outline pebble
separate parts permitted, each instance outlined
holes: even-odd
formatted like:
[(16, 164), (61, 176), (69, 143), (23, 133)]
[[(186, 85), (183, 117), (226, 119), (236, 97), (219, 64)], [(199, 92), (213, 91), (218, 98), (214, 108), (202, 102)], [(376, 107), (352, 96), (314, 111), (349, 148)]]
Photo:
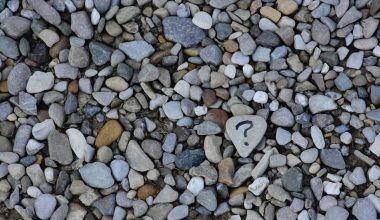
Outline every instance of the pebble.
[(294, 125), (295, 121), (293, 114), (287, 108), (283, 107), (273, 113), (270, 119), (272, 123), (273, 123), (278, 126), (283, 127), (291, 127)]
[(85, 11), (79, 11), (71, 14), (71, 30), (79, 37), (83, 39), (90, 39), (93, 37), (94, 31), (92, 26), (91, 21), (88, 15)]
[(202, 29), (210, 29), (212, 26), (213, 22), (211, 16), (207, 13), (202, 11), (198, 11), (200, 12), (195, 13), (193, 18), (192, 21), (195, 25)]
[(29, 5), (40, 15), (43, 19), (51, 24), (55, 25), (59, 25), (61, 22), (61, 17), (59, 13), (49, 4), (42, 0), (28, 0)]
[(119, 44), (119, 49), (125, 53), (128, 57), (138, 62), (142, 61), (144, 58), (148, 57), (153, 53), (155, 52), (155, 49), (148, 43), (146, 41), (138, 40), (139, 41), (124, 42)]
[[(19, 63), (13, 67), (8, 76), (7, 84), (8, 88), (10, 94), (15, 95), (16, 95), (21, 91), (25, 90), (28, 81), (30, 76), (32, 75), (30, 70), (28, 66), (23, 63)], [(1, 43), (1, 38), (0, 41)]]
[(335, 206), (330, 208), (326, 211), (325, 219), (328, 220), (340, 219), (345, 220), (348, 218), (349, 214), (349, 212), (345, 209), (339, 206)]
[(154, 168), (154, 165), (150, 158), (147, 156), (136, 141), (131, 140), (128, 144), (126, 151), (126, 158), (128, 162), (132, 169), (142, 172), (144, 172), (150, 170)]
[(39, 196), (38, 196), (36, 200), (35, 201), (34, 208), (37, 216), (41, 219), (49, 219), (53, 213), (57, 204), (57, 200), (56, 199), (53, 195), (49, 194), (43, 194)]
[(73, 157), (68, 137), (66, 135), (55, 130), (53, 130), (48, 136), (49, 155), (51, 159), (63, 165), (68, 165), (73, 161)]
[(78, 159), (84, 159), (86, 154), (87, 145), (88, 145), (84, 136), (80, 131), (74, 128), (70, 128), (66, 130), (66, 133), (69, 139), (71, 149), (73, 150)]
[(111, 169), (104, 164), (105, 163), (97, 162), (92, 162), (94, 163), (89, 163), (85, 165), (79, 169), (79, 172), (84, 182), (88, 185), (95, 188), (105, 189), (110, 187), (114, 184), (114, 180), (111, 174)]
[(7, 35), (13, 38), (19, 38), (28, 32), (31, 26), (31, 21), (25, 18), (17, 16), (11, 16), (6, 18), (2, 21), (1, 28)]
[(310, 111), (314, 114), (326, 111), (329, 111), (337, 109), (338, 106), (337, 105), (332, 99), (326, 96), (320, 95), (315, 95), (309, 98), (309, 105)]
[(291, 168), (286, 171), (286, 172), (281, 178), (282, 184), (285, 189), (289, 191), (296, 192), (298, 192), (302, 190), (303, 175), (301, 170), (298, 168)]
[(100, 130), (96, 138), (95, 142), (95, 146), (99, 148), (99, 147), (111, 145), (112, 143), (120, 137), (123, 131), (122, 127), (118, 121), (116, 120), (108, 120)]
[(200, 52), (200, 56), (203, 61), (207, 63), (215, 66), (219, 65), (222, 61), (222, 53), (218, 46), (214, 45), (210, 45), (206, 47), (201, 49)]
[(206, 37), (204, 32), (200, 28), (193, 24), (192, 20), (189, 18), (185, 18), (174, 16), (165, 17), (162, 23), (163, 25), (163, 29), (165, 36), (165, 38), (171, 41), (173, 41), (182, 45), (187, 48), (190, 47), (194, 46), (204, 39)]
[(346, 167), (346, 163), (345, 162), (340, 151), (336, 149), (322, 149), (320, 153), (320, 158), (323, 163), (325, 165), (335, 169), (343, 169)]
[(101, 66), (99, 65), (103, 65), (108, 62), (111, 58), (111, 56), (113, 49), (102, 43), (95, 41), (91, 41), (89, 45), (89, 49), (92, 56), (92, 59), (96, 65)]
[(256, 147), (260, 142), (264, 135), (266, 131), (267, 125), (266, 121), (262, 118), (258, 116), (240, 115), (241, 116), (236, 116), (228, 119), (226, 123), (226, 131), (228, 135), (231, 139), (240, 156), (243, 157), (247, 157)]
[(353, 205), (352, 213), (358, 220), (371, 219), (377, 219), (377, 213), (375, 208), (372, 204), (368, 199), (360, 198), (356, 200), (356, 202), (354, 206)]
[(39, 93), (44, 91), (49, 90), (53, 87), (54, 83), (54, 75), (50, 72), (46, 72), (36, 71), (30, 76), (26, 86), (26, 91), (29, 93)]
[(202, 163), (205, 157), (205, 154), (203, 150), (201, 149), (196, 149), (192, 150), (186, 149), (188, 150), (185, 150), (181, 153), (177, 155), (176, 156), (175, 160), (175, 164), (178, 169), (184, 170), (188, 170), (192, 167), (195, 167)]
[(253, 182), (253, 183), (248, 186), (248, 190), (254, 194), (256, 196), (260, 196), (262, 193), (266, 188), (269, 184), (270, 182), (268, 178), (264, 176), (265, 177), (260, 177), (255, 179)]
[(47, 119), (43, 121), (43, 122), (35, 124), (32, 129), (32, 133), (35, 139), (36, 138), (38, 140), (46, 140), (49, 134), (54, 130), (55, 130), (55, 126), (53, 120), (51, 119)]

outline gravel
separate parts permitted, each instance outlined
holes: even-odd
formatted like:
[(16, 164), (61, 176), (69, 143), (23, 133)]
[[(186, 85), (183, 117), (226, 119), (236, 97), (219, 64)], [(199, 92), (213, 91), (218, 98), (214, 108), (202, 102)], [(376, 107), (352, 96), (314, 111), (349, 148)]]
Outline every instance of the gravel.
[(84, 0), (80, 1), (0, 0), (0, 200), (3, 204), (0, 214), (0, 219), (206, 219), (210, 218), (307, 220), (312, 219), (376, 219), (380, 208), (379, 188), (380, 170), (379, 162), (380, 150), (380, 91), (379, 0), (322, 0), (318, 1), (282, 0), (273, 1), (197, 0), (187, 2), (160, 0), (146, 1)]

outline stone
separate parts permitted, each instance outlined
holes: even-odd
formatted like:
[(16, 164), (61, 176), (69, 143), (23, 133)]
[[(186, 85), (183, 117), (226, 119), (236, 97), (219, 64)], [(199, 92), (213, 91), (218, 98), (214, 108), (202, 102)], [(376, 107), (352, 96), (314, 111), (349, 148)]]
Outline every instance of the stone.
[(99, 66), (103, 65), (110, 61), (113, 50), (112, 48), (102, 43), (95, 41), (91, 41), (89, 45), (89, 49), (92, 56), (92, 59), (95, 64)]
[(197, 195), (196, 200), (197, 202), (208, 210), (211, 211), (215, 211), (215, 210), (217, 207), (217, 200), (215, 194), (210, 190), (204, 189)]
[(268, 178), (264, 176), (262, 177), (256, 178), (253, 182), (253, 183), (248, 186), (248, 190), (254, 194), (256, 196), (260, 196), (262, 193), (266, 188), (269, 184), (270, 182)]
[(0, 121), (5, 121), (9, 115), (13, 112), (13, 108), (12, 107), (8, 101), (6, 101), (1, 103), (0, 104)]
[(100, 147), (104, 146), (108, 146), (110, 145), (120, 137), (123, 131), (123, 129), (119, 122), (116, 120), (108, 120), (100, 130), (96, 138), (95, 142), (95, 146), (99, 148)]
[(45, 46), (51, 47), (56, 43), (59, 41), (59, 35), (55, 32), (49, 29), (44, 29), (46, 30), (42, 30), (38, 35), (38, 37), (47, 45)]
[(281, 179), (283, 187), (287, 190), (289, 191), (296, 192), (300, 192), (302, 189), (303, 176), (302, 172), (299, 168), (295, 167), (297, 168), (291, 167), (293, 168), (288, 169), (284, 175), (282, 175)]
[(68, 165), (73, 161), (73, 157), (68, 137), (64, 134), (55, 130), (49, 133), (48, 139), (49, 155), (51, 159), (63, 165)]
[(169, 185), (165, 185), (165, 187), (161, 190), (153, 201), (153, 204), (166, 203), (174, 202), (178, 197), (178, 192), (177, 192), (170, 187)]
[(363, 219), (373, 220), (377, 219), (377, 213), (375, 208), (369, 200), (364, 198), (358, 198), (356, 202), (352, 209), (352, 214), (359, 220), (365, 220)]
[(309, 98), (309, 105), (310, 111), (314, 114), (326, 111), (329, 111), (337, 109), (338, 106), (337, 105), (334, 101), (334, 100), (326, 96), (322, 95), (315, 95)]
[(26, 86), (26, 91), (29, 93), (39, 93), (44, 91), (49, 90), (53, 87), (54, 83), (54, 76), (52, 72), (46, 72), (36, 71), (30, 76)]
[(202, 178), (200, 177), (193, 177), (189, 182), (186, 188), (188, 190), (195, 196), (197, 196), (204, 188), (204, 182)]
[(374, 142), (373, 142), (369, 148), (369, 150), (373, 153), (378, 157), (380, 156), (380, 135), (378, 134), (375, 138)]
[(56, 199), (53, 195), (49, 194), (43, 194), (39, 196), (38, 196), (34, 204), (34, 208), (37, 216), (38, 217), (41, 219), (49, 219), (50, 217), (53, 213), (57, 204), (57, 200)]
[(90, 39), (93, 37), (94, 31), (92, 26), (91, 21), (88, 15), (85, 11), (80, 11), (72, 13), (71, 14), (71, 30), (79, 37), (83, 39)]
[(322, 131), (318, 128), (320, 127), (313, 125), (310, 129), (310, 133), (315, 146), (319, 149), (323, 149), (325, 146), (325, 142), (324, 137)]
[(293, 212), (289, 206), (286, 206), (281, 208), (277, 211), (276, 215), (276, 219), (279, 220), (296, 220), (297, 218), (297, 213)]
[[(187, 48), (192, 47), (196, 45), (203, 40), (206, 36), (202, 29), (193, 24), (192, 20), (189, 18), (185, 18), (174, 16), (169, 16), (164, 18), (162, 23), (163, 27), (164, 34), (166, 39), (180, 44)], [(235, 1), (233, 0), (227, 0), (230, 1)], [(217, 0), (220, 1), (222, 0)]]
[(187, 217), (189, 213), (189, 207), (186, 205), (180, 205), (175, 207), (174, 207), (169, 213), (167, 217), (168, 220), (176, 220), (183, 219)]
[(208, 64), (210, 64), (216, 66), (220, 64), (222, 60), (222, 53), (218, 46), (216, 45), (210, 45), (206, 47), (201, 49), (200, 52), (200, 56), (203, 61)]
[(88, 145), (84, 136), (80, 131), (74, 128), (70, 128), (66, 130), (66, 133), (69, 139), (71, 149), (73, 150), (78, 159), (84, 159), (86, 154), (87, 145)]
[(296, 11), (298, 8), (298, 6), (296, 2), (292, 0), (280, 0), (278, 1), (277, 2), (277, 8), (281, 13), (285, 15), (289, 15)]
[(16, 133), (15, 140), (14, 139), (13, 152), (14, 152), (22, 156), (26, 155), (25, 154), (25, 148), (28, 141), (32, 132), (32, 127), (29, 125), (21, 125), (18, 129)]
[(220, 147), (222, 143), (222, 138), (217, 136), (213, 136), (215, 135), (211, 136), (206, 136), (206, 138), (204, 140), (204, 145), (205, 155), (208, 160), (209, 161), (213, 163), (218, 163), (223, 159), (220, 151)]
[(223, 9), (232, 4), (236, 2), (236, 0), (211, 0), (209, 3), (212, 7), (220, 9)]
[(315, 19), (312, 25), (311, 34), (312, 34), (312, 38), (318, 43), (322, 45), (327, 45), (330, 41), (330, 31), (328, 27), (320, 22), (319, 20)]
[(61, 78), (76, 79), (79, 73), (79, 69), (70, 65), (69, 63), (61, 63), (56, 65), (55, 64), (54, 69), (56, 77)]
[(306, 150), (301, 153), (300, 158), (302, 161), (302, 162), (311, 164), (312, 163), (318, 158), (318, 154), (319, 154), (318, 150), (315, 148), (311, 148)]
[(347, 60), (346, 66), (348, 67), (346, 68), (360, 69), (363, 63), (364, 52), (362, 51), (358, 51), (360, 52), (355, 52), (350, 55)]
[(93, 206), (98, 209), (103, 216), (110, 216), (114, 214), (114, 212), (116, 204), (116, 198), (115, 194), (111, 194), (104, 197), (105, 198), (98, 199), (98, 200), (94, 202)]
[(342, 28), (348, 25), (349, 24), (353, 23), (358, 20), (362, 17), (362, 13), (355, 8), (354, 6), (350, 8), (339, 21), (337, 25), (337, 28)]
[(132, 169), (142, 172), (148, 171), (154, 168), (154, 165), (150, 158), (146, 155), (137, 142), (133, 140), (130, 140), (127, 146), (125, 155), (128, 162)]
[[(69, 64), (74, 67), (80, 68), (84, 68), (88, 66), (90, 62), (90, 57), (88, 52), (84, 47), (78, 46), (72, 46), (70, 49), (68, 57)], [(94, 62), (96, 62), (95, 60)]]
[(192, 22), (197, 26), (202, 29), (210, 29), (212, 26), (213, 22), (211, 16), (207, 13), (203, 11), (198, 11), (200, 12), (195, 13), (193, 17)]
[[(20, 91), (24, 91), (27, 86), (27, 83), (31, 74), (31, 72), (28, 66), (23, 63), (18, 63), (20, 64), (15, 65), (8, 75), (8, 79), (7, 82), (9, 93), (13, 95), (17, 95)], [(1, 43), (1, 38), (0, 41)]]
[(125, 178), (127, 177), (129, 171), (129, 167), (128, 163), (123, 160), (114, 160), (110, 163), (110, 167), (113, 175), (116, 181), (121, 181)]
[(152, 46), (152, 45), (142, 40), (136, 40), (138, 41), (133, 41), (121, 43), (119, 45), (119, 49), (125, 53), (128, 57), (136, 61), (137, 62), (141, 62), (144, 58), (149, 57), (153, 52), (154, 54), (155, 50)]
[(284, 107), (282, 107), (273, 113), (270, 119), (272, 123), (278, 126), (285, 127), (291, 127), (294, 125), (295, 121), (293, 114), (290, 111), (290, 110)]
[(116, 19), (119, 24), (123, 24), (131, 20), (135, 17), (139, 15), (141, 12), (140, 8), (135, 6), (126, 6), (128, 7), (124, 7), (119, 10), (118, 11), (116, 15)]
[[(17, 44), (15, 40), (6, 36), (0, 36), (0, 51), (3, 55), (12, 59), (16, 59), (20, 54)], [(26, 65), (24, 63), (20, 63), (15, 66), (22, 64)], [(10, 88), (9, 86), (8, 88)]]
[(228, 119), (226, 123), (226, 131), (228, 135), (231, 139), (240, 156), (245, 157), (249, 156), (250, 154), (256, 147), (260, 142), (264, 135), (266, 131), (267, 125), (266, 121), (260, 116), (248, 115), (239, 115), (241, 116), (236, 116)]
[(349, 214), (349, 212), (345, 209), (339, 206), (333, 206), (335, 207), (330, 207), (326, 212), (325, 219), (328, 220), (332, 220), (339, 219), (346, 220), (348, 218)]
[(325, 165), (335, 169), (344, 169), (346, 166), (346, 164), (344, 160), (340, 151), (336, 149), (322, 149), (320, 153), (320, 158), (323, 164), (325, 164)]
[(43, 0), (28, 0), (29, 5), (45, 20), (49, 23), (53, 25), (59, 25), (61, 22), (61, 17), (59, 13), (49, 4)]
[(3, 31), (9, 36), (13, 38), (18, 38), (22, 36), (27, 33), (30, 29), (31, 25), (31, 21), (25, 18), (17, 16), (12, 16), (5, 18), (0, 26)]
[(47, 139), (49, 134), (54, 130), (55, 130), (55, 126), (53, 120), (51, 119), (47, 119), (43, 121), (43, 122), (35, 124), (32, 129), (32, 133), (36, 140), (45, 140)]
[(366, 183), (367, 181), (366, 182), (366, 177), (364, 173), (364, 170), (360, 167), (356, 167), (349, 176), (349, 179), (352, 183), (356, 185), (360, 185)]
[(111, 187), (114, 183), (114, 180), (111, 174), (111, 169), (104, 164), (105, 163), (97, 162), (92, 162), (94, 163), (89, 163), (85, 165), (81, 168), (79, 170), (80, 175), (85, 183), (90, 186), (95, 188), (104, 189)]
[(192, 167), (196, 167), (197, 166), (203, 162), (205, 158), (205, 154), (203, 150), (204, 149), (196, 149), (192, 150), (186, 149), (181, 153), (177, 155), (176, 156), (175, 160), (175, 164), (178, 169), (184, 170), (188, 170)]
[(174, 120), (180, 119), (183, 118), (183, 114), (181, 109), (181, 105), (180, 102), (176, 101), (172, 101), (168, 102), (163, 105), (163, 109), (165, 114), (169, 119)]
[(160, 74), (159, 69), (153, 65), (151, 64), (146, 64), (140, 71), (138, 75), (138, 78), (139, 82), (150, 82), (158, 79)]

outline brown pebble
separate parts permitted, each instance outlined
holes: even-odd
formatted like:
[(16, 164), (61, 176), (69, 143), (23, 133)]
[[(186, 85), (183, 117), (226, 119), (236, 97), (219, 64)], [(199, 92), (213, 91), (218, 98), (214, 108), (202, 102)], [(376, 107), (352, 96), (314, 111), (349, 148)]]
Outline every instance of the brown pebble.
[(123, 129), (119, 122), (116, 120), (108, 120), (100, 130), (96, 138), (95, 145), (97, 147), (107, 146), (111, 144), (116, 140), (119, 138), (123, 131)]
[(204, 120), (215, 122), (217, 124), (222, 128), (226, 127), (225, 126), (226, 121), (228, 120), (228, 116), (226, 112), (224, 110), (218, 109), (212, 109), (208, 111), (208, 112), (204, 118)]
[(239, 48), (239, 46), (237, 42), (233, 40), (228, 40), (224, 42), (223, 45), (226, 51), (231, 53), (236, 52)]
[(37, 116), (38, 120), (41, 122), (45, 120), (50, 118), (49, 115), (48, 111), (46, 110), (39, 110)]
[(203, 89), (202, 95), (202, 99), (203, 103), (207, 106), (210, 106), (214, 104), (217, 100), (215, 93), (215, 91), (210, 89), (205, 89), (204, 91)]
[(7, 81), (0, 81), (0, 92), (8, 92), (8, 88)]
[(155, 185), (151, 184), (145, 184), (145, 185), (139, 188), (137, 192), (137, 194), (138, 198), (144, 200), (150, 196), (154, 197), (156, 196), (158, 192), (158, 188)]
[(70, 82), (68, 86), (68, 91), (75, 94), (78, 93), (79, 88), (78, 85), (78, 81), (76, 80), (74, 80)]
[(233, 184), (233, 177), (234, 171), (235, 169), (233, 160), (230, 158), (225, 158), (227, 159), (223, 159), (218, 165), (219, 174), (218, 181), (227, 185), (228, 186)]

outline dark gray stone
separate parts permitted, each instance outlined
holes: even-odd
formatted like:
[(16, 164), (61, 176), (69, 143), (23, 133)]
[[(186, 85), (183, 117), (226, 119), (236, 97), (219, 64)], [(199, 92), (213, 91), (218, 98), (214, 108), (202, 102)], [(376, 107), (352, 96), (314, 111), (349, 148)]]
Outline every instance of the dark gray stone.
[(205, 158), (205, 154), (203, 149), (196, 149), (192, 150), (186, 149), (181, 153), (176, 156), (175, 163), (177, 168), (183, 170), (188, 170), (192, 167), (198, 166), (199, 164), (203, 162)]

